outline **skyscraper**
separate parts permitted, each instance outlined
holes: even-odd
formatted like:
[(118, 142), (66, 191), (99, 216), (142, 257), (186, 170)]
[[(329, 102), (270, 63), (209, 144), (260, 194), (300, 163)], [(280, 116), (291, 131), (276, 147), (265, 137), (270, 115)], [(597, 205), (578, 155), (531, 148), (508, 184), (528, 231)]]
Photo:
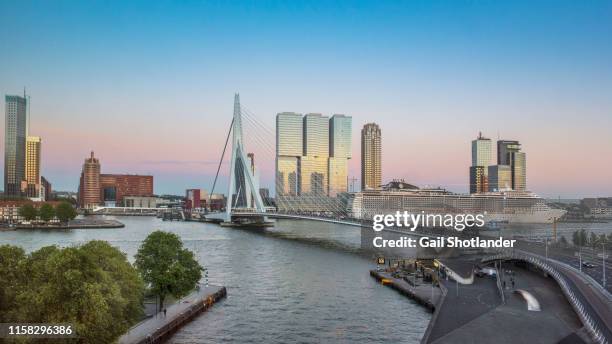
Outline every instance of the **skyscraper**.
[(89, 158), (85, 159), (82, 170), (79, 187), (78, 200), (79, 206), (83, 208), (93, 208), (93, 207), (101, 204), (100, 170), (100, 163), (98, 159), (94, 157), (94, 152), (92, 151)]
[(290, 112), (278, 113), (276, 119), (276, 194), (281, 196), (286, 195), (297, 196), (299, 191), (299, 169), (301, 157), (303, 154), (303, 119), (301, 114)]
[(526, 191), (526, 154), (523, 152), (511, 152), (509, 155), (510, 163), (512, 174), (512, 189), (519, 191)]
[(13, 95), (6, 95), (5, 100), (5, 154), (4, 177), (4, 189), (5, 195), (12, 196), (17, 196), (21, 194), (21, 185), (25, 178), (25, 164), (26, 146), (27, 124), (27, 101), (24, 93), (24, 97)]
[(511, 187), (513, 190), (522, 191), (526, 190), (526, 157), (525, 153), (521, 152), (521, 146), (519, 141), (511, 140), (499, 140), (497, 143), (497, 155), (498, 165), (506, 165), (510, 166), (511, 174)]
[(469, 175), (470, 183), (470, 193), (479, 193), (488, 191), (488, 167), (491, 163), (492, 147), (491, 140), (482, 136), (481, 132), (476, 139), (472, 141), (472, 162)]
[(520, 142), (513, 140), (497, 140), (497, 165), (510, 165), (510, 158), (509, 154), (512, 152), (516, 152), (520, 151)]
[(334, 197), (339, 193), (348, 192), (348, 161), (351, 157), (352, 127), (352, 117), (337, 114), (332, 116), (329, 122), (329, 144), (330, 152), (328, 177), (329, 175), (329, 196)]
[(40, 172), (41, 150), (41, 138), (34, 136), (28, 136), (26, 140), (26, 152), (25, 177), (26, 189), (25, 187), (26, 196), (32, 198), (40, 198), (45, 195), (41, 195), (41, 176)]
[(381, 176), (381, 130), (377, 124), (373, 123), (369, 123), (363, 126), (361, 133), (361, 186), (362, 190), (378, 188), (382, 185)]
[(512, 176), (511, 169), (509, 165), (494, 165), (488, 167), (488, 176), (489, 180), (488, 187), (490, 192), (501, 191), (511, 189), (512, 185)]
[(310, 194), (318, 196), (327, 195), (328, 189), (328, 161), (330, 149), (329, 146), (329, 117), (313, 113), (309, 113), (304, 116), (303, 121), (303, 153), (299, 170), (300, 182), (300, 191), (301, 195)]

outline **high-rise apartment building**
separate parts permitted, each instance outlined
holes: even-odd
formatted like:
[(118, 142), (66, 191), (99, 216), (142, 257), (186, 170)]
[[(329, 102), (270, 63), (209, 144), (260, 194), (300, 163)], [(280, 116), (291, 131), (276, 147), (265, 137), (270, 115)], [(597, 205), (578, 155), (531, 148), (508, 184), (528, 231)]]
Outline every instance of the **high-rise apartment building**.
[(294, 196), (298, 195), (300, 178), (299, 173), (300, 161), (303, 154), (303, 119), (301, 114), (291, 112), (277, 113), (276, 122), (276, 194), (281, 196), (285, 195)]
[(27, 131), (27, 100), (24, 93), (24, 97), (13, 95), (5, 95), (5, 144), (4, 179), (4, 194), (10, 196), (21, 196), (22, 184), (25, 180), (26, 141)]
[(78, 199), (79, 206), (82, 208), (92, 208), (102, 203), (101, 198), (100, 173), (101, 168), (99, 160), (94, 157), (94, 152), (92, 151), (89, 158), (85, 159), (82, 169), (79, 186)]
[(304, 116), (303, 121), (303, 155), (301, 159), (300, 172), (300, 194), (319, 196), (327, 195), (329, 178), (328, 175), (329, 141), (329, 117), (314, 113), (309, 113)]
[(499, 140), (497, 143), (497, 155), (498, 165), (506, 165), (510, 166), (511, 172), (511, 188), (514, 190), (521, 191), (526, 190), (526, 157), (525, 153), (521, 152), (521, 146), (519, 141), (511, 140)]
[(512, 173), (512, 186), (513, 190), (520, 191), (526, 191), (526, 156), (524, 152), (511, 152), (509, 155), (510, 164)]
[(25, 192), (27, 197), (34, 198), (42, 198), (41, 191), (41, 175), (40, 171), (41, 153), (41, 138), (34, 136), (28, 136), (26, 140), (25, 187)]
[(340, 193), (347, 191), (348, 161), (351, 157), (351, 141), (352, 117), (344, 115), (334, 115), (330, 118), (316, 113), (310, 113), (303, 116), (292, 112), (286, 112), (277, 114), (276, 121), (276, 191), (278, 208), (284, 210), (317, 211), (326, 209), (337, 202), (331, 199)]
[(488, 191), (488, 167), (482, 166), (470, 166), (469, 170), (470, 188), (470, 193), (483, 193)]
[(381, 130), (376, 123), (368, 123), (362, 128), (361, 135), (361, 189), (363, 190), (379, 188), (382, 184), (381, 167)]
[(330, 151), (328, 176), (329, 180), (329, 196), (334, 197), (343, 192), (348, 192), (348, 160), (351, 159), (352, 125), (352, 119), (350, 116), (334, 114), (329, 121), (329, 145)]
[(512, 188), (512, 174), (511, 169), (509, 165), (494, 165), (488, 167), (488, 187), (489, 191), (493, 192), (498, 191), (507, 190)]
[(473, 140), (471, 145), (472, 151), (472, 162), (469, 175), (470, 183), (470, 193), (479, 193), (488, 191), (488, 167), (491, 163), (492, 149), (491, 139), (483, 137), (480, 132), (477, 139)]

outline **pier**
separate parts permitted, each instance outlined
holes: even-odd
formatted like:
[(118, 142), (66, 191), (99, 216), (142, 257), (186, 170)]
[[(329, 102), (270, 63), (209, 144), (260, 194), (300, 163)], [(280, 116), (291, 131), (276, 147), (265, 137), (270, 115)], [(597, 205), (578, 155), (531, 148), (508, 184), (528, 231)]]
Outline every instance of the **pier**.
[(168, 306), (166, 314), (162, 312), (157, 313), (154, 317), (149, 318), (132, 327), (128, 332), (119, 338), (118, 343), (123, 344), (143, 344), (162, 343), (170, 337), (175, 332), (199, 314), (206, 311), (222, 298), (226, 296), (226, 288), (222, 286), (211, 286), (202, 288), (179, 300), (175, 304)]

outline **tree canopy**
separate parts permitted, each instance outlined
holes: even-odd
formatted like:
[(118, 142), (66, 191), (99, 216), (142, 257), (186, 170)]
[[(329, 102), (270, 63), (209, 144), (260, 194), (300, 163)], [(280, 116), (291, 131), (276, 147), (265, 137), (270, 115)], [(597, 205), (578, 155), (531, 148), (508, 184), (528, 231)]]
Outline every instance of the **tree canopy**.
[(59, 221), (64, 223), (69, 221), (73, 219), (77, 216), (77, 212), (76, 211), (72, 205), (66, 202), (62, 202), (56, 206), (55, 210), (56, 216), (59, 220)]
[(38, 214), (41, 220), (47, 222), (51, 220), (55, 217), (55, 209), (50, 204), (46, 203), (40, 207), (40, 208), (38, 212), (40, 214)]
[(177, 235), (173, 233), (161, 231), (155, 231), (146, 238), (137, 252), (135, 264), (145, 282), (149, 285), (151, 292), (159, 297), (160, 310), (162, 309), (166, 296), (171, 295), (178, 298), (185, 295), (195, 288), (197, 282), (201, 279), (203, 268), (196, 260), (192, 252), (183, 248), (183, 244)]
[(24, 204), (24, 205), (20, 207), (18, 211), (18, 215), (21, 216), (24, 220), (29, 221), (35, 220), (38, 215), (38, 212), (36, 208), (31, 204)]
[(44, 247), (28, 255), (20, 248), (8, 245), (0, 246), (0, 308), (0, 322), (43, 323), (70, 323), (74, 325), (76, 333), (87, 343), (109, 343), (114, 341), (132, 325), (141, 318), (144, 286), (137, 272), (127, 260), (124, 254), (104, 241), (92, 241), (80, 247), (70, 247), (61, 249), (55, 246)]

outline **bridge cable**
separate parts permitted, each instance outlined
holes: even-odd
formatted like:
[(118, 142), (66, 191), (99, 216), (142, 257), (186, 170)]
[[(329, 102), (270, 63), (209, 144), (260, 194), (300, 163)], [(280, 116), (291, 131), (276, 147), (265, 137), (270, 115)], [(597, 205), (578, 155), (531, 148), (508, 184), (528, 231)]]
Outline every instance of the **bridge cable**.
[(209, 195), (209, 200), (208, 205), (210, 208), (211, 204), (211, 198), (215, 188), (218, 177), (220, 170), (224, 157), (230, 136), (232, 131), (234, 120), (233, 118), (232, 118), (226, 139), (225, 143), (216, 173), (211, 191)]

